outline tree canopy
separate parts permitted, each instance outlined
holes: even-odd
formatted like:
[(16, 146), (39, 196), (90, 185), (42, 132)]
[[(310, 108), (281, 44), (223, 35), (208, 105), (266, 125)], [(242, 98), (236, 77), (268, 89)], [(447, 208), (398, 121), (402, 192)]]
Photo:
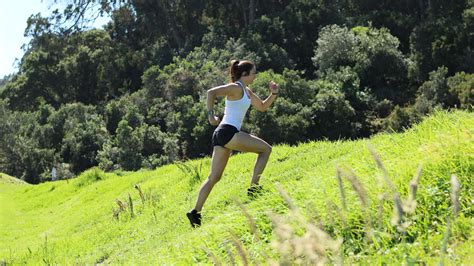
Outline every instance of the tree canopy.
[[(49, 180), (52, 166), (61, 168), (62, 179), (98, 165), (105, 170), (151, 168), (179, 160), (207, 155), (211, 152), (210, 139), (213, 128), (208, 124), (205, 109), (206, 90), (229, 81), (226, 70), (231, 59), (250, 59), (256, 63), (259, 74), (251, 88), (262, 97), (268, 96), (267, 84), (271, 79), (281, 84), (281, 95), (266, 113), (250, 110), (243, 130), (259, 135), (270, 143), (295, 143), (324, 138), (332, 139), (365, 137), (384, 130), (402, 130), (437, 108), (461, 108), (471, 110), (474, 97), (473, 54), (474, 2), (470, 0), (442, 1), (374, 1), (360, 0), (338, 1), (318, 0), (268, 1), (246, 0), (214, 1), (192, 0), (150, 1), (85, 0), (70, 2), (64, 10), (55, 10), (49, 18), (33, 13), (28, 20), (25, 35), (31, 37), (17, 73), (0, 79), (0, 138), (0, 171), (34, 183)], [(102, 14), (110, 15), (110, 21), (101, 29), (92, 29), (87, 26), (90, 20)], [(223, 102), (219, 101), (215, 111), (222, 114)], [(87, 10), (98, 10), (90, 16)]]

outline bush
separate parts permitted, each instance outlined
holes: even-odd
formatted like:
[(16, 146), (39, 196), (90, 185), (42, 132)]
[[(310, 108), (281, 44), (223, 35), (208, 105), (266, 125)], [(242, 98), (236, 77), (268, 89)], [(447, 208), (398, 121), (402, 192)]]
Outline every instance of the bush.
[(336, 84), (322, 80), (318, 81), (319, 91), (315, 98), (311, 108), (312, 118), (312, 122), (311, 134), (313, 138), (322, 138), (335, 139), (355, 137), (360, 127), (353, 123), (356, 117), (356, 112), (344, 95), (338, 88)]
[(98, 150), (97, 159), (99, 168), (106, 172), (113, 171), (120, 169), (120, 165), (118, 164), (119, 160), (119, 148), (115, 146), (114, 146), (113, 142), (109, 140), (104, 143), (101, 150), (99, 152)]
[(456, 98), (460, 108), (465, 109), (472, 110), (474, 103), (474, 74), (470, 74), (463, 72), (457, 72), (454, 76), (447, 78), (447, 83), (449, 92)]
[(142, 133), (139, 129), (133, 130), (126, 120), (123, 120), (119, 123), (116, 134), (116, 138), (118, 149), (118, 162), (121, 167), (125, 170), (138, 170), (141, 166), (143, 158), (141, 153), (143, 146), (143, 139)]
[[(315, 94), (315, 85), (298, 77), (295, 71), (286, 70), (284, 75), (290, 76), (288, 79), (281, 75), (268, 71), (260, 73), (258, 77), (252, 86), (256, 94), (263, 100), (267, 98), (270, 93), (268, 87), (268, 83), (272, 80), (280, 84), (280, 94), (271, 107), (265, 112), (260, 112), (252, 107), (248, 115), (248, 123), (244, 123), (244, 129), (262, 138), (269, 143), (279, 143), (283, 142), (291, 144), (295, 144), (298, 142), (305, 141), (308, 134), (308, 129), (311, 123), (309, 105)], [(307, 103), (306, 107), (300, 102)]]
[(429, 80), (423, 83), (418, 90), (418, 94), (415, 102), (413, 107), (416, 112), (422, 115), (425, 115), (431, 113), (435, 107), (445, 108), (454, 107), (458, 99), (449, 90), (446, 76), (448, 73), (448, 69), (445, 67), (441, 67), (434, 71), (430, 72), (429, 76)]
[(382, 129), (386, 130), (399, 132), (404, 130), (408, 128), (411, 124), (418, 121), (420, 116), (416, 113), (412, 107), (401, 107), (397, 105), (388, 117), (384, 118), (382, 124)]

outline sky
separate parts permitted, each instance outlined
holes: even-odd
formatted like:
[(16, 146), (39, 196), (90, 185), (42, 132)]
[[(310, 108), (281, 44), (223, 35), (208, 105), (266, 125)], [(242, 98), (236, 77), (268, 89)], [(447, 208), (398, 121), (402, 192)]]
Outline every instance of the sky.
[[(18, 63), (24, 53), (20, 46), (29, 42), (29, 39), (23, 36), (27, 24), (27, 20), (30, 15), (40, 13), (43, 17), (48, 17), (53, 10), (57, 8), (62, 9), (61, 7), (64, 6), (65, 0), (57, 0), (58, 4), (53, 0), (0, 0), (0, 79), (7, 75), (18, 71)], [(94, 23), (93, 27), (99, 28), (107, 22), (109, 18), (100, 18)]]

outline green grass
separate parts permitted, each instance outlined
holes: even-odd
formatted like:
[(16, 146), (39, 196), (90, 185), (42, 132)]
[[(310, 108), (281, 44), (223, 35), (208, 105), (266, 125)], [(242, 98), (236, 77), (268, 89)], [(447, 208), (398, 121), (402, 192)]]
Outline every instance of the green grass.
[[(75, 179), (34, 185), (8, 181), (13, 179), (3, 174), (0, 180), (0, 264), (38, 263), (83, 264), (103, 263), (170, 264), (211, 263), (215, 260), (226, 265), (233, 261), (240, 264), (244, 261), (265, 263), (269, 261), (295, 263), (326, 259), (328, 263), (396, 264), (419, 263), (435, 264), (441, 261), (443, 240), (449, 219), (453, 221), (444, 262), (448, 264), (470, 264), (473, 260), (473, 180), (474, 148), (473, 141), (474, 117), (472, 113), (458, 111), (453, 113), (438, 112), (415, 127), (400, 134), (381, 134), (365, 140), (328, 142), (324, 141), (306, 143), (293, 147), (283, 145), (275, 147), (261, 182), (268, 191), (253, 201), (247, 199), (246, 193), (255, 159), (255, 154), (237, 154), (232, 156), (222, 179), (213, 190), (203, 210), (203, 227), (196, 229), (191, 228), (184, 214), (193, 207), (200, 184), (209, 172), (210, 158), (157, 168), (153, 171), (104, 173), (96, 169), (88, 170)], [(369, 144), (376, 151), (403, 201), (408, 197), (410, 183), (420, 164), (423, 168), (416, 196), (417, 205), (414, 213), (405, 215), (400, 223), (392, 225), (393, 207), (392, 194), (368, 149)], [(460, 210), (453, 220), (450, 177), (456, 175), (461, 185), (459, 194)], [(362, 195), (357, 194), (348, 180), (348, 168), (352, 170), (365, 191)], [(347, 209), (343, 209), (341, 194), (336, 176), (337, 167), (343, 170), (343, 186)], [(133, 205), (133, 218), (130, 209), (129, 194)], [(118, 199), (125, 207), (119, 212)], [(365, 205), (361, 204), (360, 196), (366, 198)], [(290, 196), (286, 201), (281, 194)]]

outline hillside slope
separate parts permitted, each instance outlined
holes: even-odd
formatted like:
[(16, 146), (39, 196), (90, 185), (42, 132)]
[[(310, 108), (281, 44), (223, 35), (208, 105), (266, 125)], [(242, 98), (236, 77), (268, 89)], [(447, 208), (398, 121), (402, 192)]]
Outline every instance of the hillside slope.
[[(330, 142), (324, 141), (306, 143), (295, 147), (275, 146), (261, 183), (267, 190), (264, 194), (252, 201), (247, 198), (246, 192), (255, 158), (255, 154), (237, 154), (231, 157), (221, 182), (216, 185), (203, 209), (203, 227), (196, 229), (191, 228), (184, 214), (193, 206), (201, 181), (209, 174), (210, 158), (166, 166), (150, 171), (104, 173), (96, 169), (87, 171), (75, 179), (33, 185), (0, 181), (0, 263), (128, 263), (157, 263), (180, 264), (244, 261), (263, 263), (270, 261), (296, 263), (304, 261), (312, 263), (327, 259), (330, 263), (341, 262), (387, 263), (424, 262), (430, 264), (439, 262), (442, 255), (451, 264), (469, 264), (473, 259), (473, 194), (474, 114), (459, 111), (454, 113), (439, 112), (415, 127), (399, 134), (382, 134), (366, 140)], [(393, 216), (393, 195), (369, 151), (368, 146), (374, 147), (403, 201), (408, 198), (409, 184), (421, 163), (423, 169), (417, 188), (416, 200), (417, 204), (413, 214), (405, 213), (399, 222)], [(455, 174), (460, 183), (460, 210), (453, 221), (450, 177)], [(441, 251), (448, 220), (452, 220), (446, 255)], [(336, 170), (338, 165), (343, 173), (343, 193), (339, 188)]]

